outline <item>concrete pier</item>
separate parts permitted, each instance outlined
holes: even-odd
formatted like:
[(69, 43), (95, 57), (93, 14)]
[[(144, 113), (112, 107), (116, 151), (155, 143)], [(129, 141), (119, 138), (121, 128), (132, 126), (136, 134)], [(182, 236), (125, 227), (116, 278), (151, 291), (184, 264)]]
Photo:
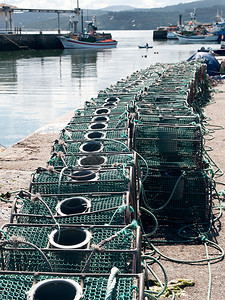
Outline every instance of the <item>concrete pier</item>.
[(28, 49), (37, 50), (58, 49), (63, 49), (63, 47), (59, 39), (57, 38), (58, 34), (44, 34), (38, 33), (40, 34), (0, 34), (0, 51), (5, 51), (24, 50)]

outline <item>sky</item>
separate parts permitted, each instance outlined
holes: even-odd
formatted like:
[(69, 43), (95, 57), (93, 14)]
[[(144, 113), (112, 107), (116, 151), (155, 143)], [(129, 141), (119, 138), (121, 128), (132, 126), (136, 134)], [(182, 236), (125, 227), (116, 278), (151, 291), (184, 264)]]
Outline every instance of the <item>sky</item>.
[[(82, 9), (99, 9), (104, 8), (108, 6), (123, 5), (127, 5), (139, 8), (151, 8), (162, 7), (176, 4), (181, 3), (186, 3), (195, 1), (197, 0), (96, 0), (79, 0), (79, 7)], [(16, 6), (19, 8), (32, 8), (53, 9), (74, 9), (77, 5), (77, 0), (53, 0), (49, 1), (45, 0), (9, 0), (5, 3)]]

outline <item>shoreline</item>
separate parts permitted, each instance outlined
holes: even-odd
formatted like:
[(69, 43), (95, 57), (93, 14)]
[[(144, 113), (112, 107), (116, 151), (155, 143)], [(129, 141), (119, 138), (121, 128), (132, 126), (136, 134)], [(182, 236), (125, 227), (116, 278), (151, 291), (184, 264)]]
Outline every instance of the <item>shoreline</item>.
[[(45, 167), (50, 155), (51, 146), (55, 140), (59, 137), (60, 130), (64, 128), (70, 120), (74, 114), (74, 110), (56, 119), (52, 122), (34, 132), (0, 153), (0, 195), (8, 193), (12, 194), (10, 200), (12, 200), (14, 193), (23, 189), (28, 189), (32, 172), (39, 167)], [(12, 204), (0, 201), (0, 226), (5, 223), (9, 223), (10, 212)]]

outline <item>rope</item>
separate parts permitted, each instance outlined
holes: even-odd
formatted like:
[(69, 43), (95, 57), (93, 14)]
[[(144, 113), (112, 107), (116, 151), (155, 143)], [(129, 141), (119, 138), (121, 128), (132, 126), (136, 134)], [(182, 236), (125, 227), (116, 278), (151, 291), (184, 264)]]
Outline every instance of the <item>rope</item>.
[(154, 209), (149, 207), (146, 201), (147, 199), (144, 188), (141, 182), (140, 186), (141, 190), (141, 191), (143, 195), (143, 201), (146, 207), (151, 211), (156, 212), (163, 209), (168, 205), (172, 198), (174, 194), (178, 184), (181, 179), (185, 174), (185, 172), (184, 170), (177, 180), (174, 186), (169, 198), (168, 199), (162, 206), (158, 208), (154, 208)]
[(128, 235), (127, 229), (132, 228), (132, 229), (136, 229), (138, 225), (137, 221), (135, 220), (132, 221), (132, 222), (119, 231), (117, 232), (113, 235), (103, 240), (99, 243), (96, 245), (92, 245), (93, 250), (92, 251), (87, 260), (83, 268), (81, 273), (86, 273), (86, 271), (88, 268), (90, 264), (90, 262), (92, 258), (96, 251), (102, 251), (103, 249), (104, 244), (109, 242), (120, 235), (120, 234), (124, 234), (125, 236), (130, 238), (129, 233)]
[(12, 236), (10, 239), (0, 242), (0, 248), (1, 248), (8, 244), (13, 246), (16, 247), (20, 244), (22, 244), (30, 246), (34, 248), (41, 254), (48, 266), (50, 270), (50, 272), (54, 272), (53, 271), (52, 267), (48, 259), (41, 249), (32, 243), (24, 240), (24, 239), (20, 237)]
[(19, 195), (17, 195), (18, 198), (22, 200), (24, 199), (22, 197), (27, 195), (31, 197), (30, 201), (39, 201), (45, 206), (49, 213), (55, 224), (57, 225), (58, 229), (60, 229), (60, 227), (59, 223), (58, 223), (53, 215), (51, 210), (47, 204), (41, 197), (41, 195), (37, 194), (35, 195), (29, 192), (22, 190)]
[[(111, 219), (109, 223), (108, 224), (108, 225), (112, 225), (111, 224), (116, 214), (119, 213), (121, 214), (122, 213), (127, 209), (127, 205), (124, 204), (124, 205), (119, 206), (113, 214)], [(129, 205), (129, 209), (132, 214), (134, 211), (134, 209), (130, 206)]]
[(161, 281), (153, 270), (147, 265), (146, 265), (148, 270), (149, 270), (159, 283), (162, 289), (162, 291), (157, 294), (157, 298), (164, 294), (166, 290), (168, 282), (168, 278), (164, 267), (163, 266), (159, 261), (159, 260), (151, 256), (147, 255), (143, 255), (142, 258), (144, 260), (147, 262), (149, 259), (152, 263), (152, 261), (157, 263), (160, 267), (162, 269), (165, 281), (165, 282), (164, 286), (161, 282)]
[(110, 276), (109, 276), (107, 284), (107, 288), (106, 293), (105, 300), (110, 300), (114, 299), (112, 298), (113, 296), (113, 292), (115, 288), (116, 284), (116, 277), (119, 273), (120, 272), (118, 268), (114, 267), (111, 270)]

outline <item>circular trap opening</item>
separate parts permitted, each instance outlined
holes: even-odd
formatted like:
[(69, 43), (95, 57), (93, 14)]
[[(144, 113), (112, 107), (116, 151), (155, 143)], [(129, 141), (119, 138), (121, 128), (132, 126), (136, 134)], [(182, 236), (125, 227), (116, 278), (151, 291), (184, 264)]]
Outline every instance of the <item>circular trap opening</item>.
[(110, 109), (106, 108), (98, 108), (100, 109), (96, 109), (95, 114), (98, 115), (105, 114), (109, 114), (110, 113)]
[(112, 96), (108, 98), (104, 101), (107, 102), (115, 103), (119, 101), (119, 98), (117, 97)]
[(73, 197), (65, 199), (59, 203), (58, 204), (56, 207), (56, 210), (58, 214), (62, 216), (67, 215), (73, 214), (82, 213), (86, 212), (91, 205), (89, 200), (84, 197)]
[(98, 116), (93, 118), (93, 122), (106, 122), (110, 119), (106, 116)]
[(34, 285), (27, 294), (27, 300), (63, 300), (61, 299), (68, 300), (77, 300), (81, 299), (82, 293), (82, 289), (81, 287), (76, 281), (68, 279), (48, 279), (40, 282)]
[(103, 123), (94, 123), (90, 125), (89, 128), (90, 129), (94, 130), (99, 129), (106, 129), (107, 128), (107, 124)]
[(82, 166), (98, 166), (104, 164), (106, 161), (106, 157), (102, 156), (94, 155), (89, 155), (91, 156), (86, 156), (79, 159), (78, 164)]
[(71, 178), (72, 180), (81, 181), (87, 181), (96, 179), (97, 175), (93, 171), (89, 170), (79, 170), (77, 171), (76, 171), (71, 174)]
[(98, 139), (105, 138), (106, 134), (102, 132), (96, 131), (94, 132), (90, 132), (85, 135), (85, 138), (90, 139)]
[(107, 102), (106, 104), (105, 102), (103, 106), (105, 107), (112, 108), (112, 109), (116, 107), (116, 104), (112, 102)]
[(49, 241), (50, 245), (56, 248), (63, 249), (75, 249), (86, 248), (91, 238), (91, 233), (88, 231), (81, 228), (65, 228), (61, 229), (57, 229), (51, 232), (49, 236)]
[(101, 151), (103, 147), (102, 143), (95, 141), (92, 141), (82, 144), (80, 148), (81, 152), (97, 152)]

